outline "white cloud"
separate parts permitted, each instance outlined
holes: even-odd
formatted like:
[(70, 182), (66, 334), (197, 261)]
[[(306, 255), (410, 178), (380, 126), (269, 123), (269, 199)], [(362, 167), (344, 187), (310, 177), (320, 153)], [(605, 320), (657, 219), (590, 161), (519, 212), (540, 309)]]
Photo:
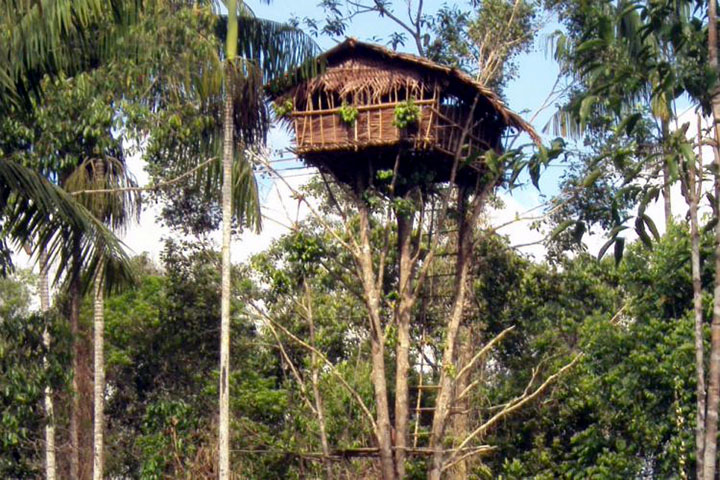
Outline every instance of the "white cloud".
[(545, 237), (543, 233), (530, 227), (533, 221), (530, 217), (538, 215), (539, 210), (531, 211), (505, 192), (500, 195), (503, 204), (502, 208), (493, 208), (488, 211), (485, 221), (486, 227), (496, 228), (498, 234), (508, 237), (511, 245), (516, 246), (518, 250), (538, 260), (543, 258), (547, 252), (544, 246), (540, 241)]

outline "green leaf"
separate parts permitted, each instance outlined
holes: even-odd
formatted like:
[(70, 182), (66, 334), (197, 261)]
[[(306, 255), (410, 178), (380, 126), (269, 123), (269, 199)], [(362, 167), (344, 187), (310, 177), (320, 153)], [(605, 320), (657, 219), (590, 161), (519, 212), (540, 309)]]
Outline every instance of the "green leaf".
[(643, 244), (650, 249), (652, 249), (652, 240), (649, 236), (645, 230), (643, 221), (642, 217), (638, 217), (635, 222), (635, 230)]
[(702, 231), (704, 234), (709, 232), (711, 231), (716, 227), (718, 223), (718, 219), (717, 217), (713, 217), (707, 224), (703, 226)]
[(604, 256), (607, 251), (614, 243), (616, 239), (615, 237), (611, 237), (600, 249), (598, 253), (598, 260), (601, 260)]
[(603, 47), (606, 43), (601, 39), (592, 39), (584, 42), (576, 49), (576, 53), (579, 54), (585, 53)]
[(617, 266), (623, 258), (623, 256), (625, 243), (625, 239), (621, 237), (616, 239), (615, 244), (614, 252), (615, 262)]
[(539, 161), (532, 161), (530, 164), (528, 169), (532, 184), (539, 190), (540, 165)]
[(550, 235), (549, 240), (552, 241), (554, 240), (562, 233), (575, 223), (575, 221), (573, 220), (566, 220), (554, 228)]
[(602, 174), (602, 170), (598, 169), (589, 174), (583, 181), (583, 187), (588, 188), (592, 186)]
[(658, 230), (653, 220), (647, 215), (642, 213), (641, 217), (644, 223), (647, 225), (656, 241), (660, 239), (660, 235)]
[(598, 97), (594, 95), (591, 95), (584, 98), (581, 103), (579, 113), (581, 122), (586, 123), (590, 115), (591, 111), (593, 107), (598, 101)]
[(642, 118), (642, 113), (634, 113), (624, 118), (620, 125), (618, 126), (617, 131), (624, 130), (626, 135), (630, 136), (641, 118)]
[(695, 153), (691, 144), (686, 142), (681, 142), (678, 147), (680, 153), (685, 160), (689, 162), (695, 161), (696, 157)]

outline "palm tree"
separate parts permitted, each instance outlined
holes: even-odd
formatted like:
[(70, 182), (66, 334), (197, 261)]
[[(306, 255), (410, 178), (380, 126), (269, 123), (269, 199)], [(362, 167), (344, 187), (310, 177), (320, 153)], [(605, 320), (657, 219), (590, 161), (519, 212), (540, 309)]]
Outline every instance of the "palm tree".
[[(711, 328), (710, 363), (709, 368), (705, 426), (703, 478), (707, 480), (715, 479), (717, 466), (717, 445), (718, 421), (720, 406), (720, 272), (720, 225), (715, 226), (715, 287)], [(720, 75), (720, 65), (718, 57), (717, 8), (716, 0), (709, 0), (708, 5), (708, 63), (714, 75), (714, 81), (709, 94), (713, 125), (712, 134), (714, 158), (714, 194), (716, 203), (720, 192), (720, 146), (718, 142), (720, 138), (720, 85), (718, 85), (718, 75)], [(712, 207), (717, 211), (717, 204)]]
[[(71, 321), (76, 334), (78, 329), (79, 302), (81, 295), (81, 268), (83, 263), (87, 263), (87, 271), (91, 272), (99, 266), (101, 262), (85, 260), (97, 258), (101, 255), (107, 265), (104, 269), (113, 273), (115, 279), (127, 281), (132, 277), (132, 271), (122, 244), (108, 228), (92, 214), (89, 208), (76, 200), (64, 190), (50, 182), (40, 174), (11, 160), (3, 160), (0, 164), (0, 213), (8, 239), (17, 245), (33, 245), (34, 253), (40, 256), (41, 278), (41, 308), (46, 309), (49, 304), (47, 290), (47, 267), (54, 261), (58, 268), (56, 279), (65, 274), (70, 278), (72, 312)], [(53, 411), (51, 392), (46, 392), (46, 412), (48, 420), (46, 432), (46, 473), (48, 478), (54, 478), (55, 470)], [(74, 421), (80, 404), (75, 404), (73, 410)], [(73, 454), (73, 469), (80, 466)], [(51, 343), (48, 335), (44, 339), (46, 344)], [(76, 436), (71, 433), (75, 446), (77, 442)], [(75, 355), (75, 359), (79, 360), (80, 355)]]
[[(56, 480), (55, 429), (53, 396), (51, 386), (46, 386), (44, 394), (45, 413), (47, 420), (45, 428), (45, 468), (47, 480)], [(39, 263), (40, 267), (39, 278), (39, 291), (41, 312), (45, 315), (49, 312), (50, 306), (49, 281), (49, 263), (45, 251), (41, 250), (39, 256)], [(45, 348), (49, 351), (51, 347), (51, 340), (49, 331), (46, 324), (43, 333), (43, 343)], [(44, 359), (44, 365), (47, 369), (47, 361)]]
[[(31, 113), (41, 95), (41, 84), (46, 75), (55, 75), (61, 72), (70, 75), (87, 69), (103, 55), (113, 56), (111, 37), (117, 34), (117, 29), (103, 29), (91, 28), (102, 23), (122, 27), (137, 14), (138, 3), (128, 1), (98, 2), (94, 0), (73, 0), (69, 2), (0, 0), (0, 33), (0, 116), (23, 116)], [(6, 237), (0, 241), (0, 274), (12, 268), (7, 241), (18, 246), (32, 245), (31, 254), (37, 258), (43, 253), (48, 264), (54, 264), (58, 267), (56, 280), (69, 272), (70, 262), (56, 262), (57, 258), (72, 249), (73, 244), (91, 258), (101, 243), (106, 254), (112, 257), (128, 273), (129, 263), (121, 242), (77, 200), (37, 172), (27, 166), (11, 152), (0, 155), (0, 227)], [(72, 239), (71, 231), (82, 232), (82, 239)], [(82, 42), (89, 35), (97, 36), (97, 42)]]
[(313, 41), (293, 27), (255, 17), (239, 3), (234, 0), (227, 3), (228, 15), (216, 17), (214, 37), (225, 48), (206, 49), (207, 57), (202, 60), (202, 68), (193, 67), (180, 90), (174, 90), (173, 95), (199, 107), (191, 115), (202, 115), (213, 119), (200, 135), (203, 140), (198, 142), (172, 142), (163, 150), (164, 156), (174, 159), (174, 164), (180, 172), (192, 169), (205, 159), (214, 157), (223, 160), (217, 164), (220, 168), (205, 169), (199, 184), (210, 197), (215, 198), (219, 187), (221, 194), (222, 216), (221, 339), (219, 397), (218, 465), (220, 478), (229, 478), (230, 466), (229, 444), (230, 439), (229, 381), (230, 371), (230, 300), (231, 268), (230, 247), (233, 219), (239, 226), (259, 230), (261, 224), (256, 182), (245, 152), (263, 144), (270, 126), (270, 117), (265, 99), (264, 84), (281, 81), (289, 75), (306, 75), (314, 70), (315, 63), (310, 61), (319, 52)]
[(79, 241), (79, 248), (91, 259), (102, 242), (104, 253), (114, 259), (115, 267), (127, 275), (131, 272), (130, 263), (121, 241), (100, 221), (92, 215), (90, 211), (63, 189), (52, 183), (41, 174), (9, 158), (3, 158), (0, 162), (0, 226), (10, 243), (20, 247), (31, 244), (31, 255), (38, 256), (44, 251), (49, 264), (57, 263), (58, 268), (56, 279), (68, 272), (70, 267), (67, 262), (57, 261), (68, 251), (71, 242), (68, 231), (77, 231), (85, 233)]
[(234, 139), (233, 132), (233, 94), (232, 71), (237, 54), (237, 42), (238, 32), (236, 0), (227, 0), (228, 14), (226, 45), (226, 74), (225, 78), (226, 90), (224, 121), (224, 133), (222, 167), (223, 174), (222, 181), (222, 239), (221, 262), (221, 331), (219, 405), (219, 480), (228, 480), (230, 471), (230, 457), (229, 446), (230, 442), (229, 421), (229, 376), (230, 310), (231, 256), (230, 252), (232, 221), (232, 194), (231, 190), (232, 178), (233, 148)]
[[(56, 2), (52, 0), (0, 0), (0, 115), (7, 116), (21, 115), (34, 110), (34, 100), (42, 96), (41, 84), (46, 75), (54, 76), (60, 73), (70, 76), (95, 67), (99, 59), (114, 58), (117, 53), (113, 39), (137, 18), (144, 7), (143, 2), (120, 0), (105, 2), (94, 0), (73, 0), (66, 2)], [(54, 262), (61, 252), (71, 250), (69, 231), (82, 231), (84, 236), (79, 242), (81, 250), (92, 258), (98, 242), (103, 243), (106, 254), (123, 263), (129, 272), (128, 262), (121, 244), (112, 233), (75, 199), (9, 154), (0, 155), (0, 224), (11, 243), (18, 245), (32, 245), (34, 257), (44, 250), (48, 256), (48, 261), (58, 267), (57, 279), (68, 273), (69, 262)], [(0, 241), (0, 273), (11, 267), (7, 245)]]
[[(132, 218), (139, 220), (141, 198), (139, 192), (131, 189), (136, 186), (133, 178), (127, 171), (123, 161), (113, 158), (95, 158), (84, 161), (65, 182), (66, 187), (70, 192), (89, 191), (97, 192), (80, 195), (80, 201), (98, 218), (114, 230), (124, 229)], [(117, 275), (117, 271), (107, 264), (108, 257), (99, 249), (95, 260), (97, 264), (92, 281), (94, 285), (93, 294), (93, 338), (94, 360), (93, 411), (93, 479), (102, 480), (104, 468), (104, 402), (105, 380), (104, 355), (104, 291), (106, 287), (116, 288), (127, 284), (129, 278)]]
[[(231, 258), (230, 252), (233, 210), (241, 215), (236, 218), (253, 222), (258, 229), (260, 216), (258, 209), (247, 208), (257, 204), (247, 200), (257, 198), (251, 169), (242, 151), (234, 152), (236, 139), (235, 104), (240, 103), (240, 109), (255, 108), (262, 112), (265, 107), (260, 78), (273, 80), (314, 55), (315, 46), (296, 31), (287, 27), (248, 16), (241, 1), (229, 0), (226, 4), (228, 9), (225, 38), (225, 93), (223, 126), (222, 185), (221, 322), (221, 347), (220, 358), (218, 468), (220, 480), (228, 480), (230, 476), (230, 421), (229, 398), (230, 347), (230, 314)], [(251, 147), (253, 140), (264, 138), (268, 127), (265, 115), (259, 114), (250, 124), (240, 125), (239, 148)], [(234, 205), (233, 185), (246, 201)], [(243, 15), (243, 35), (239, 36), (238, 11)], [(244, 55), (238, 58), (238, 46)], [(238, 94), (245, 91), (245, 98)], [(240, 174), (233, 177), (235, 171)], [(249, 137), (246, 132), (253, 132)], [(242, 209), (237, 211), (239, 205)]]

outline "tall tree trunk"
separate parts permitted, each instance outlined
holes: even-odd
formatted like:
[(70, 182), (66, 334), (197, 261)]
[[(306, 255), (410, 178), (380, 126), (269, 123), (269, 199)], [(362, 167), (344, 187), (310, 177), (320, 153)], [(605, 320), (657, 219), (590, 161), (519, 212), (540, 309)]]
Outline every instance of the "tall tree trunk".
[[(222, 210), (223, 223), (222, 238), (222, 281), (220, 297), (220, 418), (218, 448), (220, 480), (229, 480), (230, 473), (230, 358), (230, 245), (232, 222), (232, 173), (233, 151), (233, 104), (231, 78), (230, 72), (232, 59), (229, 53), (231, 49), (230, 42), (231, 33), (228, 33), (228, 65), (226, 71), (225, 127), (225, 136), (223, 146), (223, 165)], [(230, 13), (228, 25), (229, 32), (233, 30), (237, 44), (237, 19)], [(228, 7), (229, 12), (235, 12), (235, 0), (229, 0)]]
[(94, 282), (94, 320), (93, 325), (94, 331), (94, 411), (93, 480), (103, 480), (104, 470), (104, 398), (105, 382), (104, 349), (104, 269), (101, 264)]
[[(711, 347), (707, 397), (706, 430), (704, 450), (704, 480), (714, 480), (717, 460), (718, 403), (720, 402), (720, 223), (715, 228), (716, 236), (716, 245), (714, 298), (713, 313), (711, 327)], [(720, 90), (717, 86), (717, 77), (712, 93), (711, 103), (713, 119), (713, 130), (715, 143), (713, 147), (714, 160), (716, 168), (714, 182), (716, 203), (720, 197), (720, 164), (720, 147), (717, 143), (720, 139)], [(715, 0), (710, 0), (708, 10), (708, 42), (709, 64), (715, 73), (719, 73), (718, 64), (717, 5)], [(720, 206), (716, 204), (716, 215), (720, 214)]]
[[(704, 449), (704, 479), (715, 479), (718, 423), (718, 405), (720, 401), (720, 223), (716, 227), (715, 264), (714, 295), (713, 312), (711, 326), (710, 364), (709, 368), (707, 398), (705, 436)], [(715, 172), (715, 195), (717, 199), (720, 194), (720, 179)], [(716, 152), (715, 159), (716, 166), (720, 169), (720, 158)]]
[(395, 466), (398, 480), (404, 478), (408, 431), (409, 409), (409, 397), (408, 376), (410, 368), (409, 356), (410, 344), (410, 327), (412, 311), (415, 299), (413, 294), (411, 281), (413, 272), (411, 243), (414, 217), (410, 215), (406, 215), (397, 212), (397, 223), (399, 276), (398, 289), (399, 300), (396, 314), (397, 328), (396, 363), (395, 421)]
[[(465, 397), (457, 400), (454, 404), (455, 408), (461, 410), (452, 417), (452, 435), (458, 445), (469, 433), (469, 404), (468, 397), (466, 394)], [(467, 326), (460, 326), (459, 339), (460, 343), (458, 364), (461, 368), (470, 363), (473, 356), (473, 332), (471, 327)], [(465, 480), (468, 476), (468, 464), (467, 460), (461, 460), (453, 469), (450, 474), (450, 478), (454, 480)], [(471, 382), (472, 372), (470, 371), (457, 379), (456, 391), (455, 395), (462, 394)]]
[(361, 244), (357, 259), (367, 307), (370, 324), (371, 353), (372, 369), (371, 377), (374, 387), (376, 403), (376, 422), (377, 426), (376, 437), (380, 456), (381, 470), (383, 480), (395, 480), (395, 472), (393, 461), (391, 429), (387, 384), (385, 374), (384, 341), (380, 310), (381, 304), (380, 294), (375, 278), (370, 240), (370, 214), (368, 204), (358, 195), (357, 203), (360, 219), (360, 236)]
[(72, 395), (70, 419), (70, 475), (72, 479), (79, 479), (80, 465), (80, 446), (79, 442), (80, 436), (80, 405), (79, 382), (79, 356), (78, 347), (80, 331), (79, 326), (79, 273), (73, 273), (74, 277), (70, 281), (69, 293), (70, 309), (69, 316), (70, 322), (70, 328), (73, 344), (72, 367), (73, 372), (72, 387)]
[[(312, 369), (312, 384), (315, 407), (317, 414), (320, 432), (321, 446), (323, 454), (323, 460), (326, 470), (327, 478), (332, 478), (332, 467), (330, 461), (330, 451), (326, 431), (324, 409), (319, 387), (319, 360), (317, 355), (314, 350), (311, 355)], [(303, 279), (304, 288), (306, 296), (306, 309), (308, 321), (310, 329), (310, 340), (312, 348), (316, 348), (316, 344), (315, 327), (313, 315), (311, 291), (306, 279)]]
[(228, 480), (230, 476), (229, 386), (230, 324), (231, 260), (230, 246), (231, 242), (232, 202), (232, 173), (234, 138), (233, 81), (234, 62), (236, 58), (238, 33), (237, 12), (237, 0), (228, 0), (226, 4), (228, 11), (228, 30), (226, 42), (226, 64), (225, 77), (226, 91), (224, 125), (222, 204), (222, 227), (221, 322), (220, 375), (219, 402), (219, 480)]
[[(45, 437), (45, 464), (46, 480), (56, 480), (55, 431), (55, 426), (53, 393), (50, 386), (46, 386), (44, 394), (44, 402), (46, 418)], [(50, 351), (51, 345), (51, 339), (47, 323), (48, 319), (47, 316), (50, 306), (49, 279), (49, 260), (45, 249), (41, 249), (39, 261), (40, 266), (39, 291), (41, 312), (46, 315), (45, 320), (46, 324), (43, 331), (43, 344), (47, 351)], [(47, 368), (47, 358), (42, 361)]]
[(71, 406), (70, 431), (70, 438), (71, 454), (70, 458), (71, 478), (81, 480), (90, 480), (92, 476), (92, 427), (93, 393), (89, 337), (86, 326), (80, 323), (80, 306), (82, 299), (80, 270), (81, 266), (79, 236), (75, 242), (73, 256), (73, 271), (69, 286), (70, 308), (69, 316), (73, 345), (73, 393)]
[(431, 467), (428, 477), (431, 480), (440, 480), (444, 459), (443, 442), (454, 394), (454, 371), (456, 367), (456, 342), (465, 307), (467, 292), (473, 242), (473, 233), (486, 196), (477, 192), (473, 199), (469, 202), (467, 190), (461, 188), (458, 194), (458, 207), (460, 215), (458, 231), (458, 250), (455, 271), (455, 285), (456, 291), (446, 332), (438, 392), (430, 437), (430, 447), (433, 451)]
[(698, 120), (698, 144), (699, 150), (697, 168), (694, 161), (689, 163), (687, 196), (690, 204), (691, 248), (691, 262), (695, 327), (694, 332), (696, 364), (696, 376), (697, 380), (696, 397), (696, 480), (703, 480), (704, 476), (703, 467), (704, 463), (705, 421), (705, 403), (706, 399), (704, 361), (704, 341), (700, 251), (700, 239), (698, 219), (698, 205), (702, 192), (702, 179), (701, 174), (703, 166), (702, 159), (701, 124)]

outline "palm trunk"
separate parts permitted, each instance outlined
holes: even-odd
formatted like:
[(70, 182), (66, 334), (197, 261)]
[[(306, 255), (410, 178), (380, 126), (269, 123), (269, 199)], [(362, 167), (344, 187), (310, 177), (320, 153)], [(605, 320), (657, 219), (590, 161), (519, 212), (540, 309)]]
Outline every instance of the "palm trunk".
[(385, 375), (384, 340), (380, 310), (380, 294), (375, 279), (370, 241), (370, 231), (369, 208), (362, 198), (358, 198), (358, 208), (360, 216), (360, 229), (361, 249), (358, 256), (358, 262), (367, 306), (370, 325), (372, 372), (371, 377), (374, 387), (376, 403), (376, 417), (377, 431), (375, 432), (378, 446), (383, 480), (395, 480), (395, 472), (393, 462), (391, 428), (387, 387), (387, 383)]
[[(709, 374), (708, 383), (703, 473), (705, 480), (714, 480), (715, 476), (717, 457), (718, 404), (720, 400), (720, 223), (715, 227), (716, 237), (716, 244), (715, 275), (713, 315), (711, 326), (711, 344)], [(717, 85), (713, 87), (711, 104), (713, 117), (713, 130), (715, 143), (713, 147), (716, 170), (714, 181), (716, 202), (720, 195), (720, 170), (720, 147), (717, 143), (720, 138), (718, 130), (720, 126), (720, 91)], [(716, 0), (711, 0), (708, 6), (708, 41), (709, 63), (714, 72), (718, 72), (717, 29), (717, 9)], [(720, 209), (716, 204), (716, 216)]]
[(231, 209), (231, 191), (233, 147), (233, 110), (232, 97), (228, 94), (225, 104), (225, 134), (223, 160), (222, 210), (223, 220), (222, 241), (221, 312), (221, 338), (220, 361), (219, 414), (219, 479), (224, 480), (229, 479), (229, 376), (230, 300), (230, 272), (231, 264), (230, 251), (232, 214)]
[[(698, 178), (698, 172), (702, 172), (702, 142), (699, 141), (698, 169), (696, 169), (695, 162), (689, 162), (687, 195), (690, 202), (691, 250), (691, 259), (693, 294), (693, 300), (695, 323), (694, 337), (695, 342), (696, 370), (697, 383), (696, 390), (696, 480), (703, 480), (705, 421), (705, 405), (706, 395), (705, 386), (703, 314), (700, 254), (700, 238), (698, 220), (698, 205), (702, 187), (702, 177)], [(698, 139), (701, 140), (701, 133), (700, 122), (698, 122)]]
[(104, 356), (104, 281), (103, 276), (104, 270), (101, 264), (94, 283), (94, 409), (94, 441), (93, 450), (94, 454), (93, 465), (93, 480), (102, 480), (104, 473), (104, 401), (105, 379)]
[[(45, 435), (45, 464), (46, 480), (56, 480), (55, 432), (54, 405), (53, 400), (53, 393), (50, 386), (46, 386), (44, 396), (44, 401), (46, 418)], [(41, 249), (39, 261), (40, 267), (39, 290), (41, 311), (46, 315), (50, 307), (49, 280), (49, 260), (45, 249)], [(43, 333), (43, 344), (47, 351), (50, 351), (51, 345), (51, 338), (47, 325), (48, 319), (46, 316), (45, 320), (46, 324)], [(48, 360), (44, 358), (43, 363), (47, 369)]]
[(396, 314), (397, 324), (396, 369), (395, 415), (395, 466), (398, 479), (403, 479), (405, 475), (405, 464), (407, 444), (409, 412), (409, 397), (408, 376), (410, 368), (409, 356), (410, 344), (410, 327), (412, 310), (415, 299), (412, 290), (412, 254), (411, 243), (413, 224), (413, 217), (397, 213), (397, 219), (398, 229), (399, 279), (398, 287), (399, 301)]
[[(710, 363), (709, 368), (705, 433), (704, 450), (704, 479), (715, 479), (718, 421), (718, 405), (720, 401), (720, 223), (716, 228), (716, 243), (715, 276), (713, 313), (711, 327)], [(720, 179), (716, 172), (715, 187), (716, 199), (720, 194)], [(720, 159), (716, 152), (715, 165), (720, 168)]]
[(70, 326), (73, 339), (73, 357), (72, 364), (73, 370), (71, 414), (70, 423), (70, 445), (71, 449), (70, 464), (72, 478), (82, 480), (90, 479), (92, 475), (92, 443), (90, 437), (90, 431), (92, 427), (92, 384), (90, 368), (90, 356), (87, 333), (80, 323), (79, 313), (82, 297), (80, 285), (80, 277), (71, 279), (70, 294)]
[(228, 0), (227, 4), (228, 12), (228, 31), (226, 43), (226, 51), (227, 63), (225, 76), (226, 90), (224, 125), (222, 204), (222, 223), (221, 308), (220, 382), (219, 389), (219, 480), (228, 480), (230, 476), (229, 385), (230, 315), (231, 256), (230, 252), (232, 219), (232, 170), (234, 139), (234, 124), (232, 70), (236, 54), (238, 33), (236, 0)]
[(78, 248), (75, 244), (73, 255), (75, 264), (73, 268), (69, 291), (70, 301), (70, 332), (73, 344), (72, 367), (73, 373), (72, 388), (72, 400), (70, 408), (70, 478), (75, 479), (80, 478), (80, 408), (81, 361), (82, 351), (80, 333), (80, 272)]

